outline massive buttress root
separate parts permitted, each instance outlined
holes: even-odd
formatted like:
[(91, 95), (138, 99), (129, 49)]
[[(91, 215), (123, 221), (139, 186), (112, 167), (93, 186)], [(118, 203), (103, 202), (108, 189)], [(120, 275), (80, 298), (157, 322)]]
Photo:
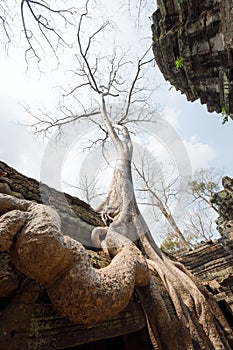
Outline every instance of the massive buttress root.
[(117, 240), (118, 251), (112, 261), (107, 267), (97, 270), (90, 265), (88, 255), (83, 245), (67, 236), (63, 236), (60, 230), (60, 218), (56, 211), (50, 207), (44, 205), (17, 199), (8, 195), (0, 194), (0, 241), (0, 251), (10, 249), (10, 257), (16, 268), (27, 276), (40, 282), (46, 289), (53, 304), (61, 314), (76, 323), (93, 323), (110, 318), (126, 307), (136, 286), (146, 286), (149, 282), (149, 273), (146, 262), (141, 253), (133, 243), (127, 239), (118, 235), (112, 235), (111, 244), (115, 245), (113, 240)]
[[(150, 268), (161, 280), (171, 299), (176, 315), (172, 317), (168, 312), (162, 297), (152, 277), (149, 285), (144, 288), (137, 288), (137, 292), (146, 314), (152, 342), (155, 350), (212, 350), (217, 349), (230, 350), (233, 345), (233, 335), (216, 302), (204, 287), (181, 265), (170, 260), (162, 254), (153, 239), (148, 228), (139, 211), (134, 193), (131, 169), (132, 151), (132, 145), (127, 128), (121, 125), (114, 125), (110, 122), (105, 105), (104, 96), (102, 96), (102, 117), (116, 150), (117, 156), (114, 172), (113, 179), (105, 200), (97, 209), (105, 219), (112, 219), (106, 234), (106, 241), (108, 241), (108, 235), (114, 232), (119, 232), (136, 243), (147, 257)], [(117, 135), (116, 130), (120, 132), (121, 136)]]

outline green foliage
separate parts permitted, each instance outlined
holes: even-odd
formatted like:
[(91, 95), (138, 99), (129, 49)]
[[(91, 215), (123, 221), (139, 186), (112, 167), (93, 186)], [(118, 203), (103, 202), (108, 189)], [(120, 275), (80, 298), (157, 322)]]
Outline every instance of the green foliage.
[(208, 169), (203, 168), (196, 172), (195, 171), (194, 180), (190, 181), (189, 184), (189, 190), (190, 188), (192, 194), (196, 197), (198, 197), (202, 195), (207, 196), (208, 200), (210, 196), (210, 195), (219, 190), (219, 182), (222, 176), (221, 171), (220, 173), (217, 169), (211, 168), (206, 168)]
[(91, 265), (96, 268), (100, 268), (99, 267), (100, 258), (97, 256), (95, 256), (89, 255), (89, 260)]
[(180, 242), (179, 241), (178, 237), (177, 237), (173, 234), (169, 234), (164, 240), (161, 245), (160, 248), (163, 252), (167, 253), (172, 254), (182, 249), (182, 246)]
[(182, 57), (177, 57), (175, 61), (175, 65), (177, 70), (181, 69), (183, 66), (183, 61)]
[(195, 180), (189, 182), (190, 189), (191, 189), (193, 193), (198, 194), (202, 194), (208, 192), (208, 193), (210, 192), (217, 191), (218, 187), (218, 184), (212, 181), (207, 182), (203, 182)]
[(226, 111), (225, 107), (222, 107), (221, 113), (223, 118), (222, 125), (223, 123), (223, 125), (228, 122), (229, 118), (229, 116)]

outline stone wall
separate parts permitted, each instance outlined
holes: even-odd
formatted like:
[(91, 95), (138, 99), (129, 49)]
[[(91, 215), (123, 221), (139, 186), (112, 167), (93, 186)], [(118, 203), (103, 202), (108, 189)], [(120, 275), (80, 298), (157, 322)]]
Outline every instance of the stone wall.
[[(45, 290), (35, 281), (30, 280), (16, 270), (10, 260), (8, 252), (1, 252), (0, 258), (0, 350), (6, 350), (29, 349), (42, 350), (46, 348), (65, 349), (69, 346), (82, 350), (82, 344), (90, 342), (90, 346), (86, 344), (85, 349), (113, 349), (113, 344), (109, 345), (107, 338), (113, 338), (122, 350), (151, 349), (151, 346), (146, 326), (146, 320), (139, 302), (135, 294), (125, 310), (110, 320), (89, 326), (75, 325), (57, 313), (52, 306)], [(51, 203), (58, 211), (62, 219), (64, 233), (69, 234), (75, 238), (85, 241), (89, 246), (90, 232), (93, 227), (102, 223), (99, 217), (87, 204), (72, 196), (63, 194), (21, 174), (4, 163), (0, 161), (0, 193), (7, 193), (18, 197), (36, 201), (40, 203), (46, 194)], [(214, 295), (233, 329), (233, 240), (224, 236), (215, 242), (210, 241), (200, 245), (193, 251), (176, 254), (176, 259), (185, 265), (208, 289)], [(232, 211), (229, 207), (229, 201), (223, 200), (219, 192), (213, 199), (227, 219), (231, 217)], [(162, 294), (169, 313), (174, 313), (174, 309), (167, 293), (158, 277), (154, 275), (155, 283), (162, 289)], [(232, 184), (233, 180), (226, 178), (223, 182), (225, 191), (233, 197)], [(103, 258), (93, 251), (94, 260)], [(83, 229), (79, 230), (80, 224)]]
[(216, 205), (218, 209), (219, 215), (218, 219), (216, 221), (217, 225), (217, 229), (221, 235), (226, 237), (231, 240), (233, 240), (233, 179), (230, 178), (226, 176), (222, 179), (222, 184), (224, 188), (223, 190), (219, 192), (214, 195), (212, 200), (211, 201)]
[(223, 313), (228, 309), (229, 324), (233, 327), (233, 240), (228, 240), (225, 236), (215, 241), (211, 241), (199, 245), (194, 251), (177, 253), (175, 256), (185, 267), (201, 280), (201, 281), (214, 296), (220, 306), (224, 305)]
[[(146, 319), (140, 303), (134, 296), (124, 310), (111, 319), (91, 325), (83, 325), (75, 324), (59, 314), (53, 307), (45, 290), (38, 282), (27, 278), (15, 268), (10, 259), (9, 252), (0, 252), (0, 350), (6, 350), (32, 349), (36, 350), (53, 349), (84, 349), (88, 350), (97, 349), (105, 350), (110, 349), (133, 350), (153, 349), (148, 333)], [(98, 225), (103, 225), (100, 217), (89, 205), (75, 197), (60, 192), (31, 178), (26, 177), (4, 163), (0, 161), (0, 192), (40, 203), (48, 204), (56, 208), (62, 220), (62, 232), (76, 239), (87, 247), (92, 248), (90, 236), (92, 229)], [(101, 252), (88, 251), (90, 262), (96, 268), (100, 268), (109, 264), (110, 258)]]
[[(219, 113), (224, 112), (233, 117), (233, 8), (233, 0), (205, 0), (201, 1), (193, 0), (158, 0), (159, 9), (152, 15), (153, 21), (152, 29), (153, 35), (153, 50), (156, 61), (165, 79), (169, 81), (174, 87), (184, 93), (189, 101), (193, 101), (200, 98), (201, 104), (206, 104), (209, 112), (215, 111)], [(180, 68), (176, 68), (176, 62), (177, 58), (181, 60)]]
[(33, 179), (26, 177), (4, 163), (0, 161), (0, 193), (3, 193), (13, 195), (19, 198), (23, 198), (29, 200), (33, 200), (39, 203), (42, 203), (53, 206), (58, 212), (62, 221), (62, 231), (71, 237), (77, 240), (84, 245), (92, 247), (93, 245), (90, 238), (91, 232), (94, 226), (102, 226), (103, 223), (99, 215), (87, 204), (81, 200), (68, 194), (62, 193), (48, 186)]

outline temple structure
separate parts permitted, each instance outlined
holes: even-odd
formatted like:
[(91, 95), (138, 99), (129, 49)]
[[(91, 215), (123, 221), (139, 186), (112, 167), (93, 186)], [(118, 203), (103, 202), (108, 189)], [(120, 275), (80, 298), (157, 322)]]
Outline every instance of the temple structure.
[(165, 79), (169, 81), (174, 87), (184, 93), (190, 102), (200, 98), (201, 104), (206, 104), (209, 112), (215, 111), (225, 116), (229, 116), (233, 117), (233, 38), (232, 34), (233, 30), (233, 0), (205, 0), (201, 1), (191, 0), (158, 0), (158, 9), (153, 15), (153, 23), (152, 27), (153, 37), (153, 50), (156, 61)]
[[(92, 349), (99, 350), (111, 349), (132, 350), (153, 349), (149, 337), (146, 319), (140, 302), (135, 292), (126, 308), (116, 316), (108, 320), (90, 325), (83, 325), (75, 324), (59, 314), (53, 306), (45, 290), (37, 281), (29, 279), (16, 269), (12, 263), (8, 252), (0, 252), (0, 350), (33, 349), (37, 350), (50, 349), (67, 349), (88, 350)], [(225, 189), (214, 196), (214, 200), (220, 211), (221, 227), (222, 238), (216, 241), (209, 241), (198, 246), (194, 251), (177, 253), (174, 258), (184, 264), (202, 283), (213, 294), (230, 326), (233, 328), (233, 247), (232, 232), (227, 225), (232, 218), (232, 205), (233, 195), (232, 186), (233, 180), (226, 178), (223, 182)], [(102, 224), (100, 217), (94, 210), (85, 203), (77, 198), (64, 194), (21, 174), (4, 163), (0, 161), (0, 192), (23, 199), (32, 200), (40, 203), (45, 196), (56, 209), (60, 215), (62, 222), (62, 229), (65, 233), (82, 242), (88, 252), (90, 260), (95, 268), (101, 268), (109, 264), (109, 258), (100, 251), (93, 250), (90, 246), (90, 233), (95, 226)], [(169, 314), (174, 314), (174, 309), (165, 288), (162, 293)], [(153, 276), (159, 288), (163, 288), (159, 276)], [(229, 229), (225, 235), (225, 228)]]

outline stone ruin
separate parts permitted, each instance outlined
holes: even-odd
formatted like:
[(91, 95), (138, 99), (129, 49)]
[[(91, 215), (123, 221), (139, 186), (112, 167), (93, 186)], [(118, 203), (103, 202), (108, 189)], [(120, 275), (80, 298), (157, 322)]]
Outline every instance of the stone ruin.
[[(0, 350), (12, 350), (33, 349), (37, 350), (52, 349), (96, 349), (119, 349), (128, 350), (153, 349), (147, 330), (147, 323), (142, 308), (135, 294), (126, 308), (117, 315), (109, 320), (96, 323), (92, 325), (75, 324), (59, 314), (52, 305), (45, 290), (37, 281), (29, 279), (16, 269), (10, 259), (8, 252), (0, 252)], [(9, 195), (22, 199), (32, 200), (38, 203), (46, 202), (57, 210), (61, 218), (63, 232), (82, 243), (87, 250), (91, 264), (96, 268), (101, 268), (109, 264), (109, 258), (100, 252), (89, 249), (93, 246), (90, 236), (94, 227), (104, 225), (100, 217), (89, 205), (75, 197), (60, 192), (23, 175), (4, 163), (0, 161), (0, 192)]]
[[(75, 324), (59, 314), (53, 306), (45, 290), (37, 281), (29, 279), (16, 269), (10, 259), (8, 252), (0, 252), (0, 350), (33, 349), (37, 350), (50, 349), (103, 349), (113, 349), (132, 350), (153, 349), (149, 338), (146, 318), (136, 294), (134, 294), (126, 308), (116, 316), (108, 320), (89, 325)], [(207, 242), (198, 246), (194, 251), (177, 253), (174, 258), (186, 266), (202, 283), (213, 294), (230, 326), (233, 328), (233, 240), (229, 230), (224, 230), (232, 219), (232, 207), (233, 193), (232, 188), (233, 180), (225, 177), (223, 181), (224, 190), (216, 194), (213, 199), (214, 203), (219, 207), (221, 226), (218, 222), (222, 236), (219, 240)], [(4, 163), (0, 161), (0, 192), (23, 199), (31, 200), (40, 203), (44, 197), (58, 212), (62, 221), (62, 230), (72, 237), (82, 242), (88, 252), (90, 260), (95, 268), (100, 268), (109, 264), (108, 257), (101, 252), (90, 248), (90, 233), (94, 227), (102, 224), (100, 217), (91, 207), (77, 198), (64, 194), (19, 173)], [(163, 296), (169, 314), (175, 313), (168, 295), (164, 289)], [(156, 284), (162, 288), (159, 276), (154, 276)]]
[(217, 224), (217, 229), (222, 236), (224, 236), (230, 240), (233, 240), (233, 179), (230, 178), (226, 176), (222, 179), (222, 184), (224, 188), (223, 190), (217, 193), (213, 196), (212, 202), (217, 206), (219, 214), (219, 216), (216, 222)]
[(153, 37), (153, 50), (156, 61), (165, 79), (169, 81), (174, 87), (184, 93), (190, 102), (200, 98), (201, 104), (206, 104), (209, 112), (215, 111), (224, 115), (233, 117), (233, 8), (233, 0), (205, 0), (201, 1), (191, 0), (158, 0), (158, 10), (152, 15), (153, 23), (152, 27)]

